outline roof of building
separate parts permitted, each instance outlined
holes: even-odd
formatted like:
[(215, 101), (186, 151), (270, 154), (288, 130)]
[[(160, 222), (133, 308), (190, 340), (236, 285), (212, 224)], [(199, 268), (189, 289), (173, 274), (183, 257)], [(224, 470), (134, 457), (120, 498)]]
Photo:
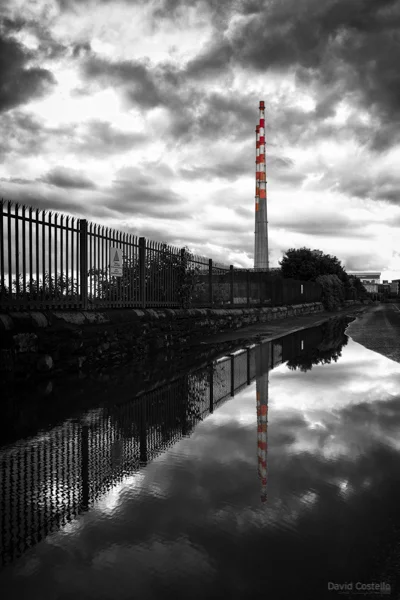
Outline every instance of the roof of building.
[(356, 276), (360, 278), (362, 277), (368, 279), (380, 279), (381, 277), (381, 272), (376, 272), (356, 271), (347, 271), (348, 275), (352, 275)]

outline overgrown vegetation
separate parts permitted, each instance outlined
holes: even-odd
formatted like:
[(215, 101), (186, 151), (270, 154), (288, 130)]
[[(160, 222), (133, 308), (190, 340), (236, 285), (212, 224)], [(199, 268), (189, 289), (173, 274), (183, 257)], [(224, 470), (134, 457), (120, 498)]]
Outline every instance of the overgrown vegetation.
[[(153, 301), (162, 303), (176, 300), (181, 308), (187, 308), (191, 306), (193, 300), (204, 293), (206, 284), (200, 275), (200, 267), (193, 262), (194, 257), (186, 246), (180, 254), (172, 251), (164, 242), (158, 252), (147, 252), (144, 275), (146, 299), (149, 303)], [(87, 274), (88, 282), (88, 298), (89, 306), (99, 305), (108, 300), (119, 299), (124, 300), (133, 299), (139, 302), (141, 298), (140, 271), (139, 260), (125, 256), (123, 260), (123, 269), (121, 277), (110, 277), (108, 267), (90, 269)], [(58, 300), (76, 302), (79, 297), (79, 284), (77, 279), (63, 273), (50, 274), (46, 271), (44, 277), (44, 281), (33, 278), (26, 282), (24, 297), (27, 301)], [(21, 273), (18, 281), (14, 278), (11, 289), (6, 285), (0, 291), (4, 299), (17, 299), (17, 294), (23, 294), (23, 277)]]
[(319, 275), (316, 280), (322, 287), (322, 295), (321, 300), (326, 310), (334, 311), (344, 303), (345, 297), (344, 286), (337, 275), (329, 274), (327, 275)]
[(326, 254), (319, 250), (312, 250), (305, 247), (298, 249), (292, 248), (286, 251), (280, 263), (282, 276), (285, 278), (291, 278), (306, 281), (317, 281), (322, 287), (322, 302), (326, 310), (334, 311), (342, 305), (347, 299), (364, 300), (368, 298), (367, 292), (361, 281), (357, 277), (351, 276), (344, 269), (337, 257)]
[[(53, 300), (59, 298), (65, 300), (76, 301), (78, 296), (78, 284), (76, 280), (62, 273), (57, 273), (57, 278), (54, 274), (50, 275), (46, 270), (44, 277), (44, 281), (39, 279), (26, 279), (25, 286), (26, 291), (24, 297), (27, 301), (42, 300)], [(0, 286), (0, 290), (2, 297), (9, 299), (10, 298), (16, 299), (17, 295), (21, 295), (24, 289), (23, 284), (23, 277), (20, 273), (18, 280), (18, 286), (16, 277), (12, 281), (11, 293), (9, 286), (5, 284), (4, 287)]]

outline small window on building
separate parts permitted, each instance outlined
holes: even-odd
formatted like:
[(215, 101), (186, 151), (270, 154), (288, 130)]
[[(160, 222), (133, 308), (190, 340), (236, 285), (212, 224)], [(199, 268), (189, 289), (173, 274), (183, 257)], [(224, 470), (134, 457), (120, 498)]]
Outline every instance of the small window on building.
[(303, 284), (301, 284), (301, 294), (303, 294)]

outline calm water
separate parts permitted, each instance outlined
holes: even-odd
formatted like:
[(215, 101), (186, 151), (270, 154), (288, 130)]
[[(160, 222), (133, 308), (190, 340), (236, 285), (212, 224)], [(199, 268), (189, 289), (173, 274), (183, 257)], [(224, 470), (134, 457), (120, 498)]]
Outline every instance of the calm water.
[[(59, 599), (93, 599), (220, 598), (308, 598), (351, 598), (361, 585), (384, 582), (392, 592), (361, 596), (397, 598), (400, 480), (400, 365), (366, 349), (344, 336), (345, 322), (339, 321), (244, 350), (126, 402), (114, 405), (118, 390), (110, 395), (110, 406), (83, 412), (1, 449), (0, 509), (1, 555), (0, 586), (2, 598)], [(344, 595), (331, 588), (336, 584), (349, 585)]]

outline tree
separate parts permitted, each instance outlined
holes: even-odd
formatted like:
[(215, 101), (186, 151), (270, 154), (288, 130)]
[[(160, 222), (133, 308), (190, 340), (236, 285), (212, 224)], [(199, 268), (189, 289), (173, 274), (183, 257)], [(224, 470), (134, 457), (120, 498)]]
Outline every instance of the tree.
[(338, 258), (329, 254), (325, 254), (320, 250), (303, 247), (299, 249), (292, 248), (286, 251), (280, 263), (283, 278), (291, 278), (304, 281), (317, 281), (324, 287), (323, 298), (324, 306), (329, 310), (333, 310), (341, 304), (345, 299), (365, 299), (367, 296), (367, 292), (359, 279), (348, 275)]
[(347, 281), (348, 276), (337, 257), (326, 254), (319, 250), (312, 250), (305, 247), (298, 249), (292, 248), (286, 251), (280, 263), (283, 278), (291, 278), (306, 281), (315, 281), (321, 275), (337, 275), (342, 282)]
[(359, 278), (355, 276), (349, 276), (351, 286), (356, 290), (357, 296), (359, 299), (363, 300), (367, 299), (368, 295), (368, 293), (365, 287)]
[(341, 306), (345, 299), (345, 295), (344, 286), (337, 275), (327, 274), (329, 275), (321, 275), (317, 277), (316, 282), (322, 286), (322, 295), (321, 300), (325, 309), (331, 311), (335, 310)]

